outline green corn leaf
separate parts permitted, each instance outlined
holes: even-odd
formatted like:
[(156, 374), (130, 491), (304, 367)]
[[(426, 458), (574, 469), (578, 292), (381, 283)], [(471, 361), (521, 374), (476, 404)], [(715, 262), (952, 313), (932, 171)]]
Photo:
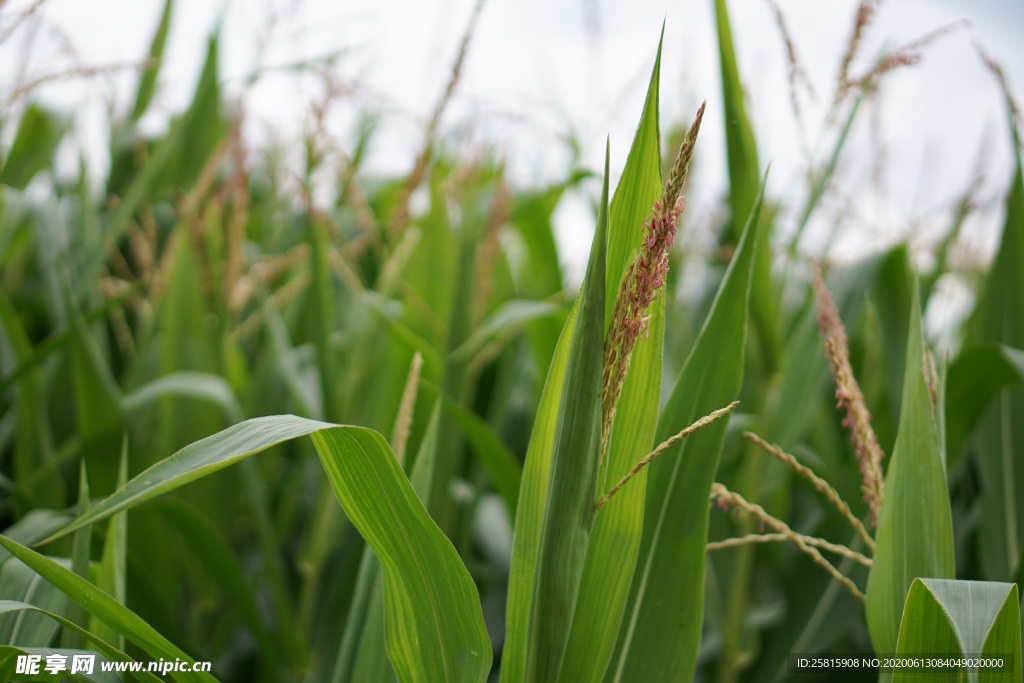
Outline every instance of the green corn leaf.
[[(627, 599), (643, 525), (644, 498), (647, 472), (645, 467), (597, 514), (588, 549), (569, 641), (560, 679), (566, 683), (601, 682), (613, 649)], [(607, 282), (606, 316), (610, 314), (630, 254), (643, 240), (644, 221), (662, 192), (660, 169), (658, 107), (660, 43), (643, 112), (621, 177), (610, 206), (609, 259)], [(665, 306), (662, 296), (651, 305), (647, 339), (639, 341), (634, 349), (609, 441), (599, 483), (602, 495), (651, 449), (660, 405)]]
[[(996, 401), (986, 409), (977, 431), (977, 459), (983, 487), (980, 555), (984, 575), (989, 579), (1007, 581), (1014, 576), (1020, 564), (1019, 549), (1024, 533), (1024, 465), (1020, 460), (1021, 445), (1024, 441), (1024, 387), (1001, 389)], [(1006, 216), (998, 252), (980, 291), (977, 307), (968, 325), (968, 339), (989, 341), (1024, 351), (1024, 177), (1019, 152), (1015, 146), (1016, 171), (1006, 202)], [(1019, 140), (1014, 129), (1013, 140)]]
[(152, 41), (149, 56), (154, 63), (147, 66), (141, 76), (133, 109), (131, 115), (132, 121), (138, 121), (146, 111), (152, 99), (163, 56), (167, 35), (169, 30), (173, 0), (165, 0), (164, 6), (158, 27)]
[(1020, 677), (1021, 649), (1018, 592), (1015, 584), (1005, 583), (919, 578), (913, 581), (902, 613), (896, 655), (935, 655), (941, 658), (964, 656), (989, 658), (998, 655), (1011, 658), (1003, 664), (1012, 674), (987, 671), (983, 668), (930, 670), (897, 669), (893, 674), (893, 683), (910, 683), (919, 681), (958, 682), (966, 679), (973, 683), (981, 681), (1015, 680)]
[(952, 523), (940, 437), (925, 379), (919, 292), (919, 286), (915, 283), (912, 300), (899, 430), (884, 482), (884, 494), (875, 536), (876, 546), (867, 585), (866, 619), (876, 653), (895, 652), (901, 616), (907, 593), (915, 578), (955, 578)]
[(401, 681), (482, 681), (490, 670), (491, 650), (482, 617), (477, 591), (456, 552), (427, 514), (381, 435), (362, 428), (337, 426), (290, 416), (251, 419), (189, 446), (143, 472), (52, 539), (98, 521), (223, 468), (274, 445), (305, 435), (311, 435), (342, 506), (382, 563), (389, 655)]
[[(378, 683), (396, 681), (396, 675), (389, 661), (386, 646), (385, 612), (382, 579), (378, 568), (371, 590), (365, 623), (359, 642), (359, 646), (351, 677), (352, 683)], [(425, 507), (429, 504), (436, 456), (441, 403), (440, 398), (435, 404), (429, 423), (410, 475), (410, 483)]]
[[(0, 601), (13, 601), (30, 604), (41, 609), (58, 614), (64, 614), (68, 602), (67, 597), (23, 563), (15, 558), (9, 558), (0, 565)], [(54, 635), (60, 625), (56, 622), (42, 614), (29, 612), (9, 612), (0, 614), (0, 644), (33, 647), (43, 647), (52, 643)], [(63, 560), (69, 567), (71, 561)]]
[[(132, 658), (99, 639), (94, 635), (55, 613), (44, 610), (32, 605), (16, 601), (0, 600), (0, 615), (23, 612), (40, 614), (75, 632), (81, 639), (91, 643), (110, 661), (133, 662)], [(160, 679), (147, 672), (140, 672), (137, 678), (148, 683), (160, 683)], [(175, 680), (182, 681), (196, 680), (191, 673), (187, 675), (176, 673), (171, 673)], [(208, 674), (196, 674), (199, 680), (205, 680), (209, 682), (216, 683), (216, 679)], [(0, 535), (0, 541), (11, 542)], [(34, 554), (31, 550), (22, 547), (26, 552)], [(0, 654), (0, 662), (4, 661)], [(95, 669), (99, 669), (98, 661)], [(54, 566), (61, 567), (55, 563)]]
[(661, 199), (662, 183), (661, 173), (659, 99), (660, 65), (664, 33), (664, 22), (642, 112), (623, 171), (611, 202), (608, 242), (607, 281), (605, 289), (605, 328), (608, 326), (623, 274), (642, 242), (644, 230), (644, 222), (651, 213), (654, 201)]
[[(81, 577), (52, 560), (0, 535), (0, 544), (37, 573), (97, 617), (133, 642), (155, 659), (163, 658), (172, 660), (178, 658), (191, 663), (195, 661), (165, 638), (137, 615), (120, 604), (113, 598)], [(208, 673), (190, 673), (186, 675), (174, 673), (175, 680), (197, 680), (212, 683), (217, 680)], [(61, 623), (81, 638), (86, 632), (71, 621), (59, 618)], [(12, 609), (11, 603), (0, 603), (0, 612)], [(88, 639), (100, 645), (95, 636), (87, 635)], [(15, 609), (26, 609), (22, 606)]]
[(1024, 382), (1024, 352), (998, 343), (981, 341), (966, 344), (949, 367), (946, 400), (946, 411), (948, 469), (952, 468), (986, 409), (1004, 390), (1011, 389)]
[(506, 637), (503, 649), (501, 672), (501, 683), (520, 683), (525, 680), (527, 646), (533, 589), (550, 474), (555, 432), (569, 354), (569, 349), (575, 327), (578, 303), (572, 308), (558, 341), (547, 376), (537, 411), (524, 465), (518, 506), (516, 511), (506, 613)]
[[(77, 576), (87, 580), (89, 576), (92, 532), (91, 525), (81, 527), (75, 531), (73, 538), (71, 571)], [(82, 459), (79, 470), (79, 490), (77, 512), (79, 518), (88, 514), (90, 507), (90, 493), (86, 462)], [(88, 611), (79, 603), (71, 603), (68, 608), (66, 613), (69, 620), (80, 626), (88, 626)], [(81, 646), (81, 641), (74, 631), (65, 630), (62, 635), (62, 646), (73, 649)]]
[(68, 127), (68, 121), (33, 102), (26, 109), (23, 115), (12, 146), (0, 173), (0, 182), (21, 191), (38, 172), (50, 166), (53, 155)]
[(554, 683), (558, 679), (570, 633), (591, 531), (594, 522), (601, 434), (606, 264), (607, 260), (609, 151), (606, 147), (605, 173), (599, 215), (584, 283), (580, 294), (579, 311), (572, 338), (556, 428), (547, 498), (542, 526), (530, 617), (526, 680), (530, 683)]
[[(41, 509), (36, 509), (29, 512), (17, 522), (3, 531), (3, 535), (24, 545), (32, 545), (49, 536), (54, 532), (66, 526), (73, 521), (71, 517), (53, 510)], [(0, 565), (11, 555), (0, 549)]]
[[(761, 175), (754, 132), (745, 111), (744, 92), (737, 64), (726, 0), (714, 0), (719, 50), (730, 187), (730, 201), (731, 221), (728, 242), (738, 243), (742, 221), (749, 216), (757, 198)], [(754, 281), (751, 293), (751, 313), (762, 347), (768, 370), (774, 369), (779, 350), (775, 305), (771, 276), (770, 234), (767, 228), (759, 231), (755, 254)]]
[[(692, 675), (700, 643), (703, 614), (705, 552), (708, 523), (708, 498), (728, 423), (723, 419), (702, 429), (663, 454), (648, 466), (643, 532), (626, 608), (605, 682), (676, 681)], [(700, 333), (658, 421), (654, 444), (660, 443), (692, 423), (735, 399), (742, 381), (748, 306), (764, 182), (734, 255)]]
[[(126, 604), (127, 592), (126, 585), (127, 559), (127, 511), (122, 511), (112, 516), (109, 522), (96, 584), (98, 588), (109, 594), (122, 605)], [(105, 641), (114, 644), (119, 650), (124, 650), (124, 637), (94, 617), (91, 617), (89, 624), (89, 630)], [(118, 489), (128, 481), (128, 440), (126, 434), (124, 437), (117, 483)]]

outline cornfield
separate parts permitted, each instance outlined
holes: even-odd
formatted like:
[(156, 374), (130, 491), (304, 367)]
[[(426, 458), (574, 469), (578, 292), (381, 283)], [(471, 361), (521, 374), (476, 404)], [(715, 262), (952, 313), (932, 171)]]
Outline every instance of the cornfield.
[[(174, 6), (166, 0), (131, 107), (114, 115), (108, 176), (96, 187), (84, 169), (69, 183), (54, 174), (54, 158), (74, 115), (41, 105), (28, 83), (0, 109), (0, 124), (15, 132), (0, 159), (0, 680), (159, 681), (150, 668), (130, 672), (27, 669), (87, 653), (100, 662), (175, 663), (159, 671), (176, 681), (605, 683), (699, 681), (770, 683), (793, 675), (792, 654), (958, 659), (942, 670), (861, 666), (798, 673), (804, 680), (1021, 680), (1020, 585), (1024, 572), (1024, 210), (1018, 112), (999, 64), (983, 54), (1007, 113), (1016, 172), (1002, 182), (1002, 229), (993, 263), (980, 270), (954, 258), (978, 202), (976, 184), (951, 201), (951, 223), (924, 268), (905, 242), (852, 262), (802, 248), (803, 231), (835, 188), (851, 129), (890, 72), (912, 66), (940, 33), (879, 55), (866, 74), (849, 69), (878, 3), (861, 1), (823, 128), (828, 145), (810, 163), (802, 205), (786, 207), (776, 198), (747, 111), (725, 0), (714, 0), (722, 88), (720, 112), (703, 103), (683, 126), (661, 130), (661, 43), (651, 42), (650, 84), (623, 169), (572, 167), (558, 183), (524, 188), (511, 181), (500, 154), (447, 144), (440, 121), (472, 51), (470, 27), (408, 174), (380, 177), (361, 167), (376, 130), (370, 111), (337, 167), (325, 168), (330, 141), (322, 125), (308, 129), (299, 174), (249, 145), (220, 85), (217, 36), (212, 37), (192, 102), (161, 135), (144, 136), (138, 124), (153, 100)], [(690, 176), (714, 153), (727, 158), (729, 190), (716, 220), (712, 253), (683, 252), (678, 239), (693, 228), (683, 206)], [(564, 195), (599, 182), (593, 237), (582, 285), (568, 288), (552, 218)], [(942, 278), (958, 278), (976, 292), (974, 308), (939, 354), (921, 323)], [(701, 144), (700, 123), (713, 116), (725, 122), (725, 150)], [(681, 272), (697, 260), (701, 295), (683, 297)], [(1007, 660), (1000, 674), (966, 662), (972, 658)], [(332, 179), (328, 199), (313, 184), (326, 170)], [(801, 70), (784, 32), (795, 88)]]

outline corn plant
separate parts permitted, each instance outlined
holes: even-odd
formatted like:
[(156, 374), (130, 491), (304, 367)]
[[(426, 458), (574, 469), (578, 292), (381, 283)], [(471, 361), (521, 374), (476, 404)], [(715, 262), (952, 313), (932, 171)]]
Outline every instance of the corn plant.
[[(271, 156), (254, 163), (220, 90), (215, 35), (192, 103), (163, 136), (146, 140), (136, 128), (152, 99), (174, 4), (167, 0), (131, 109), (112, 125), (111, 169), (104, 189), (54, 181), (45, 202), (25, 187), (48, 172), (68, 119), (34, 102), (25, 103), (0, 172), (0, 408), (4, 529), (0, 543), (0, 680), (12, 680), (18, 656), (89, 652), (106, 661), (214, 661), (213, 672), (172, 671), (174, 680), (603, 682), (705, 680), (777, 681), (789, 652), (854, 651), (899, 654), (1008, 654), (1020, 674), (1019, 559), (1024, 530), (1015, 416), (1024, 375), (1021, 298), (1024, 192), (1018, 153), (996, 262), (977, 277), (979, 298), (957, 353), (936, 360), (922, 330), (922, 316), (975, 197), (963, 196), (933, 272), (914, 273), (906, 244), (845, 267), (806, 259), (798, 239), (831, 184), (853, 123), (886, 72), (913, 61), (911, 49), (884, 54), (862, 78), (847, 73), (874, 3), (861, 3), (830, 113), (833, 148), (813, 171), (791, 244), (775, 240), (777, 216), (746, 109), (725, 0), (714, 0), (723, 89), (722, 112), (703, 104), (662, 155), (659, 44), (638, 125), (617, 185), (611, 189), (607, 150), (586, 276), (578, 292), (565, 292), (551, 216), (562, 195), (595, 174), (576, 166), (551, 187), (512, 188), (498, 156), (441, 140), (436, 132), (468, 51), (475, 11), (409, 176), (375, 178), (360, 167), (376, 128), (372, 116), (362, 120), (346, 153), (323, 127), (337, 91), (329, 71), (317, 72), (326, 93), (313, 109), (302, 176), (291, 181)], [(682, 306), (677, 293), (687, 180), (704, 153), (698, 133), (705, 113), (725, 121), (730, 190), (704, 300)], [(313, 201), (312, 177), (335, 165), (336, 191), (328, 206)], [(427, 210), (412, 209), (417, 192), (427, 195)], [(949, 675), (986, 678), (970, 666)]]

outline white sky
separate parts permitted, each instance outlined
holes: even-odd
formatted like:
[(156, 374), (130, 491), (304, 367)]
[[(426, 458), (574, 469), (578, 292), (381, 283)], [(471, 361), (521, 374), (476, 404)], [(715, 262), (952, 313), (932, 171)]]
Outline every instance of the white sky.
[[(662, 71), (662, 130), (689, 118), (702, 98), (708, 101), (688, 203), (691, 224), (707, 225), (727, 186), (713, 0), (487, 0), (455, 100), (442, 122), (442, 132), (472, 125), (471, 138), (497, 144), (517, 181), (528, 185), (565, 176), (570, 157), (561, 137), (571, 128), (582, 144), (584, 164), (599, 169), (606, 134), (611, 138), (613, 182), (621, 170), (639, 116), (663, 18), (667, 20)], [(860, 73), (883, 48), (898, 46), (944, 24), (967, 17), (972, 25), (928, 47), (921, 64), (888, 76), (877, 114), (865, 111), (850, 143), (835, 202), (825, 205), (809, 229), (805, 248), (815, 254), (841, 211), (847, 215), (832, 255), (845, 258), (914, 233), (917, 247), (930, 245), (940, 236), (949, 202), (968, 185), (985, 139), (986, 199), (1002, 195), (1010, 179), (1009, 140), (1001, 95), (972, 46), (979, 41), (1005, 66), (1015, 92), (1024, 98), (1024, 1), (1008, 0), (888, 0), (884, 2), (852, 72)], [(211, 30), (222, 23), (222, 70), (228, 91), (237, 95), (257, 61), (257, 46), (273, 12), (278, 15), (262, 64), (282, 65), (346, 49), (337, 71), (360, 85), (359, 94), (331, 111), (330, 126), (347, 144), (358, 110), (369, 107), (385, 113), (368, 162), (372, 170), (406, 172), (420, 143), (422, 127), (445, 82), (474, 0), (232, 0), (177, 0), (154, 112), (142, 122), (150, 129), (165, 127), (168, 112), (181, 110), (190, 99)], [(773, 163), (769, 193), (795, 213), (802, 198), (805, 163), (791, 110), (784, 49), (766, 0), (730, 0), (733, 32), (762, 164)], [(69, 65), (67, 44), (73, 47), (78, 63), (99, 64), (144, 58), (163, 3), (159, 0), (49, 0), (40, 9), (40, 28), (24, 73), (33, 78)], [(778, 0), (820, 103), (801, 98), (813, 146), (856, 6), (856, 0)], [(257, 146), (274, 139), (296, 146), (308, 116), (308, 100), (318, 92), (317, 80), (281, 73), (266, 77), (244, 95), (247, 137)], [(95, 174), (103, 172), (109, 102), (122, 114), (130, 105), (137, 76), (130, 72), (82, 83), (61, 82), (41, 88), (40, 99), (77, 110), (79, 137)], [(558, 211), (558, 237), (573, 278), (580, 276), (594, 222), (586, 198), (569, 196)], [(996, 206), (971, 224), (966, 254), (982, 261), (992, 251), (1002, 213)], [(22, 67), (22, 40), (0, 44), (0, 92), (9, 91)], [(872, 183), (872, 117), (879, 121), (886, 152), (884, 192)], [(29, 0), (10, 0), (2, 10), (8, 19)], [(10, 143), (10, 125), (1, 138)]]

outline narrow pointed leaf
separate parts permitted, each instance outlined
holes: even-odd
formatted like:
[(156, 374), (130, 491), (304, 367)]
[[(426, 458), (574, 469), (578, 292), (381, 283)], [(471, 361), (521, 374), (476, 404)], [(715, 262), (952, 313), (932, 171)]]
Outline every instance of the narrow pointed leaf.
[[(761, 174), (756, 143), (752, 127), (745, 111), (745, 93), (738, 69), (726, 0), (713, 0), (714, 4), (718, 38), (730, 190), (730, 209), (731, 217), (729, 242), (738, 242), (741, 227), (753, 208), (757, 197)], [(773, 370), (778, 354), (775, 303), (772, 286), (771, 271), (770, 235), (767, 228), (758, 232), (758, 242), (755, 248), (754, 285), (751, 292), (751, 313), (768, 367)]]
[[(642, 536), (628, 601), (613, 655), (604, 680), (610, 682), (673, 681), (693, 675), (703, 624), (704, 575), (708, 520), (708, 499), (728, 423), (722, 420), (705, 427), (667, 451), (649, 465)], [(764, 180), (762, 188), (706, 320), (659, 419), (653, 443), (660, 443), (700, 418), (730, 403), (737, 396), (742, 381), (748, 307)]]
[(541, 533), (530, 618), (526, 680), (530, 683), (554, 683), (558, 679), (572, 623), (591, 530), (594, 522), (601, 434), (601, 403), (605, 310), (605, 284), (607, 255), (609, 154), (606, 149), (605, 172), (599, 215), (584, 283), (580, 295), (579, 312), (572, 338), (555, 434), (547, 499)]
[(59, 116), (35, 103), (31, 103), (26, 109), (22, 117), (13, 143), (0, 173), (0, 182), (21, 191), (38, 172), (50, 166), (54, 154), (68, 127), (68, 123)]
[(502, 656), (501, 683), (520, 683), (525, 680), (527, 643), (529, 634), (529, 622), (535, 573), (540, 544), (540, 535), (548, 489), (555, 432), (569, 354), (579, 303), (572, 308), (558, 341), (540, 400), (525, 460), (516, 515), (506, 613), (506, 637)]
[(915, 578), (955, 578), (952, 521), (940, 438), (924, 374), (919, 287), (915, 284), (912, 301), (899, 429), (886, 474), (883, 499), (875, 536), (876, 546), (867, 585), (866, 618), (875, 652), (895, 652), (903, 607), (909, 589)]
[(141, 76), (131, 117), (133, 121), (138, 121), (147, 109), (155, 91), (156, 81), (159, 73), (170, 22), (173, 0), (165, 0), (164, 6), (158, 27), (152, 41), (149, 56), (154, 63), (147, 66)]
[[(642, 531), (647, 471), (645, 467), (597, 515), (588, 548), (577, 604), (560, 680), (564, 683), (600, 682), (612, 653), (629, 591)], [(642, 243), (645, 220), (662, 193), (658, 113), (660, 65), (660, 43), (642, 115), (609, 211), (610, 220), (607, 300), (613, 306), (630, 253)], [(651, 449), (660, 405), (665, 304), (663, 295), (649, 308), (648, 335), (634, 347), (606, 453), (607, 467), (602, 467), (599, 485), (602, 495)]]
[[(124, 606), (127, 598), (126, 580), (127, 564), (127, 511), (122, 511), (112, 516), (109, 521), (96, 585)], [(124, 638), (112, 629), (94, 617), (90, 621), (89, 630), (105, 641), (112, 643), (120, 650), (124, 650)], [(128, 442), (126, 434), (124, 439), (118, 476), (118, 487), (124, 486), (128, 478)]]
[[(1018, 552), (1024, 533), (1024, 466), (1020, 458), (1021, 446), (1024, 442), (1024, 387), (1002, 389), (994, 404), (987, 408), (977, 432), (977, 459), (983, 488), (980, 554), (984, 575), (990, 579), (1008, 582), (1021, 564)], [(1016, 172), (1006, 201), (1005, 218), (999, 249), (979, 293), (978, 304), (968, 327), (969, 339), (990, 341), (1024, 351), (1024, 176), (1019, 151), (1015, 146)], [(1018, 132), (1013, 130), (1013, 140), (1018, 140)]]

